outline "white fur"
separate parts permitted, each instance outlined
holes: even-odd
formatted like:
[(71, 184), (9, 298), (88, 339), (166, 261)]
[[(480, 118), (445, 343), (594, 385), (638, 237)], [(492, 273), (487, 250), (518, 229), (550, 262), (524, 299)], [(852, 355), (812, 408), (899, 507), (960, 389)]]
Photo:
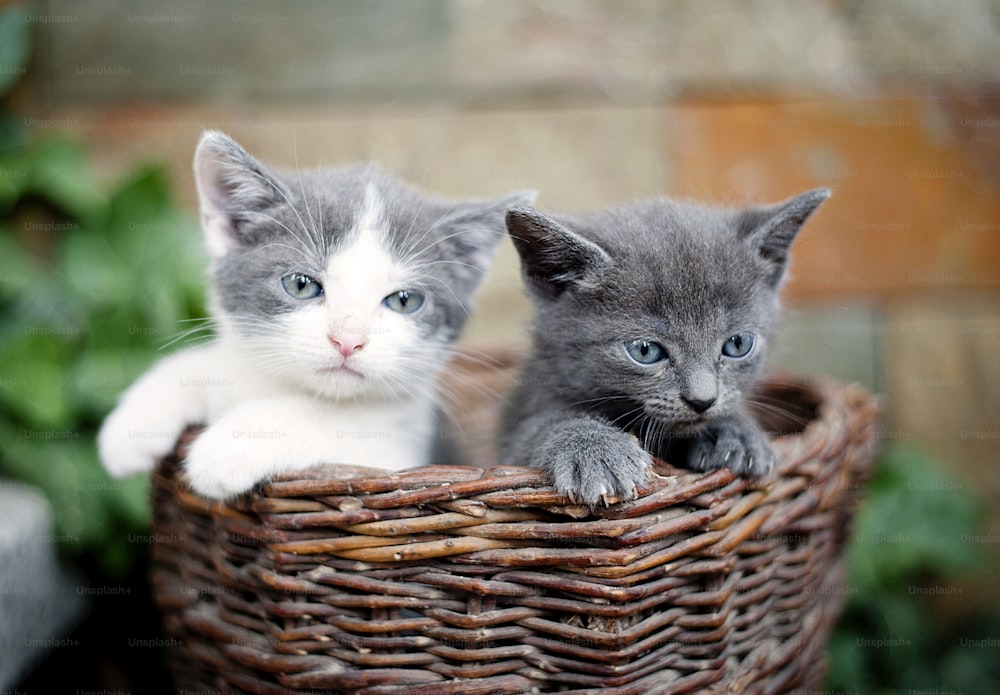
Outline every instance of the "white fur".
[(366, 187), (365, 192), (365, 196), (362, 208), (355, 225), (355, 230), (362, 233), (370, 233), (378, 235), (382, 229), (384, 208), (382, 199), (377, 189), (373, 183), (369, 183)]
[[(418, 366), (400, 361), (408, 348), (421, 341), (411, 316), (398, 315), (381, 304), (385, 295), (411, 287), (412, 278), (385, 252), (379, 233), (381, 205), (377, 191), (369, 187), (348, 246), (331, 256), (322, 279), (325, 296), (281, 317), (264, 338), (237, 332), (238, 323), (220, 316), (220, 334), (211, 344), (186, 350), (162, 360), (124, 393), (117, 407), (106, 420), (99, 435), (100, 455), (107, 469), (117, 477), (152, 469), (156, 460), (172, 450), (179, 434), (190, 424), (208, 425), (191, 447), (185, 467), (193, 489), (208, 497), (225, 498), (243, 493), (268, 476), (324, 463), (341, 463), (399, 470), (427, 463), (435, 424), (435, 378), (448, 353), (444, 347), (423, 346)], [(336, 336), (354, 336), (364, 347), (345, 358), (330, 340)]]

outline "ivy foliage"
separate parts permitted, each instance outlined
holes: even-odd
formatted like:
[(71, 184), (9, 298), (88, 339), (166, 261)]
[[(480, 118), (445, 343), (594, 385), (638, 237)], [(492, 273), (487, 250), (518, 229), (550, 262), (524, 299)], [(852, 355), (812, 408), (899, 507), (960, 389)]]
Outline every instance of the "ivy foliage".
[[(128, 537), (149, 527), (148, 480), (141, 476), (125, 480), (110, 479), (97, 460), (95, 432), (123, 389), (158, 358), (174, 339), (184, 334), (190, 318), (204, 316), (202, 279), (205, 265), (195, 218), (176, 203), (163, 165), (143, 165), (108, 185), (95, 174), (83, 143), (44, 130), (36, 131), (3, 109), (0, 101), (0, 314), (0, 486), (4, 480), (32, 484), (46, 493), (55, 516), (54, 535), (67, 555), (88, 554), (111, 575), (122, 576), (130, 570), (137, 548)], [(23, 6), (0, 11), (0, 75), (20, 74), (29, 54)], [(4, 80), (0, 91), (14, 83)]]

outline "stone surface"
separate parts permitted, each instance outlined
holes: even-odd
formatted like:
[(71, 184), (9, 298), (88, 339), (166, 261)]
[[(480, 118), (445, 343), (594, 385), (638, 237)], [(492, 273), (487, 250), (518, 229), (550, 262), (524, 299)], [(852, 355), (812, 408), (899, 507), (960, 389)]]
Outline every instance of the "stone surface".
[(753, 101), (683, 105), (665, 114), (673, 192), (702, 199), (736, 202), (780, 200), (807, 189), (823, 186), (833, 188), (833, 196), (817, 212), (795, 244), (789, 295), (804, 298), (843, 296), (865, 297), (982, 288), (1000, 289), (1000, 198), (997, 186), (983, 175), (933, 99), (886, 99)]
[(908, 81), (930, 83), (988, 81), (1000, 78), (1000, 52), (1000, 3), (995, 0), (952, 0), (944, 3), (933, 0), (855, 0), (845, 6), (845, 20), (850, 29), (859, 62), (871, 77), (902, 79)]
[(417, 0), (402, 4), (387, 0), (340, 0), (335, 4), (317, 0), (305, 0), (279, 5), (263, 0), (247, 0), (206, 3), (195, 0), (174, 0), (170, 3), (136, 2), (125, 0), (49, 0), (44, 10), (36, 15), (43, 28), (46, 88), (54, 99), (80, 101), (179, 97), (227, 101), (264, 98), (275, 101), (290, 97), (307, 100), (413, 98), (440, 95), (447, 65), (448, 27), (443, 0)]
[(467, 99), (496, 103), (512, 98), (551, 101), (557, 99), (604, 99), (620, 103), (646, 103), (655, 98), (664, 77), (661, 45), (662, 3), (643, 0), (622, 3), (615, 0), (542, 0), (538, 2), (494, 2), (490, 0), (452, 0), (449, 5), (452, 25), (452, 71), (455, 89)]
[(848, 24), (835, 4), (772, 0), (749, 3), (738, 0), (712, 1), (682, 0), (678, 2), (661, 3), (657, 29), (663, 69), (663, 88), (666, 93), (680, 92), (735, 96), (776, 90), (835, 91), (849, 90), (863, 76), (852, 49)]
[(56, 545), (61, 539), (54, 535), (50, 508), (45, 498), (32, 487), (0, 478), (0, 617), (0, 690), (6, 692), (18, 683), (19, 679), (52, 648), (73, 645), (67, 634), (78, 619), (85, 604), (84, 598), (77, 590), (78, 586), (60, 565), (56, 557)]
[(39, 27), (45, 49), (39, 52), (46, 97), (59, 101), (89, 101), (128, 98), (184, 98), (217, 101), (261, 100), (413, 102), (442, 101), (499, 104), (606, 100), (621, 105), (652, 105), (679, 93), (735, 96), (796, 90), (844, 94), (887, 79), (917, 86), (999, 79), (1000, 3), (996, 0), (856, 0), (836, 3), (787, 0), (632, 1), (602, 0), (412, 0), (403, 4), (389, 0), (306, 0), (276, 5), (263, 0), (132, 2), (125, 0), (46, 0), (28, 14)]

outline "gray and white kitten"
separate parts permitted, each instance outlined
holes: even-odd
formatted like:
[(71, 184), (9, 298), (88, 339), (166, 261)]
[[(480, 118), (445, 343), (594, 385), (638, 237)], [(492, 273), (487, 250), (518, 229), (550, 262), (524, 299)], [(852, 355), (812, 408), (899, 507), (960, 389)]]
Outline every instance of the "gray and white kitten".
[(223, 133), (206, 132), (198, 145), (194, 165), (205, 239), (210, 255), (210, 307), (217, 333), (210, 343), (177, 352), (159, 362), (126, 391), (103, 425), (98, 442), (103, 465), (116, 476), (151, 470), (156, 460), (171, 451), (179, 435), (190, 423), (208, 425), (192, 445), (184, 467), (194, 489), (207, 497), (226, 498), (242, 493), (273, 474), (329, 462), (400, 469), (431, 463), (438, 436), (438, 377), (452, 352), (452, 344), (467, 318), (470, 300), (503, 236), (503, 215), (508, 205), (530, 203), (534, 194), (521, 193), (489, 202), (446, 201), (425, 194), (369, 165), (284, 174), (271, 171)]
[(591, 506), (610, 497), (633, 498), (651, 463), (651, 455), (700, 470), (724, 467), (755, 477), (769, 473), (776, 459), (768, 438), (751, 416), (747, 395), (759, 375), (779, 317), (778, 291), (784, 277), (791, 243), (807, 218), (830, 195), (826, 189), (808, 192), (775, 206), (733, 210), (659, 198), (599, 211), (579, 217), (549, 217), (529, 207), (513, 206), (507, 213), (507, 228), (521, 257), (523, 278), (535, 305), (533, 350), (504, 417), (501, 436), (501, 461), (547, 470), (557, 491)]

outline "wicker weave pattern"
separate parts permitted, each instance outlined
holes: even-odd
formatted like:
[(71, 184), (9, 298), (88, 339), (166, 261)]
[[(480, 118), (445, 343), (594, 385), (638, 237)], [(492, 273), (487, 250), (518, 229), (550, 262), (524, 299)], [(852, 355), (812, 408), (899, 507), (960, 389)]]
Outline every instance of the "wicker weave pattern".
[(702, 474), (661, 465), (638, 499), (589, 512), (554, 493), (534, 469), (431, 467), (393, 475), (365, 469), (330, 467), (279, 480), (230, 505), (206, 502), (179, 483), (177, 458), (162, 462), (154, 478), (154, 589), (169, 635), (183, 645), (173, 650), (177, 686), (181, 691), (256, 693), (509, 693), (562, 691), (593, 693), (781, 692), (822, 686), (824, 644), (841, 605), (841, 552), (873, 452), (874, 401), (862, 389), (825, 382), (780, 387), (784, 398), (806, 404), (816, 414), (803, 432), (777, 438), (780, 473), (766, 484), (754, 484), (723, 470)]

